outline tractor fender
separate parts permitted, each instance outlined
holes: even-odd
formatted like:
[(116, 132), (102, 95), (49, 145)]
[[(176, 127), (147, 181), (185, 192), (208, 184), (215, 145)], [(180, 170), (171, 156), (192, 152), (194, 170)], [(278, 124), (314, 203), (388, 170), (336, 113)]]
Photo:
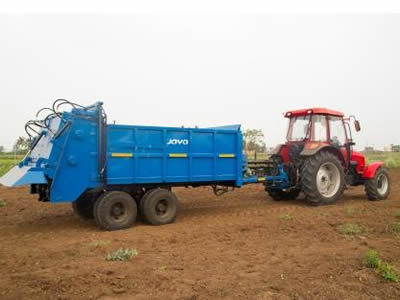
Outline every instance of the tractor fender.
[(313, 143), (306, 144), (304, 150), (299, 154), (303, 157), (313, 156), (315, 155), (321, 151), (327, 151), (337, 156), (337, 157), (343, 164), (344, 165), (345, 164), (345, 160), (340, 150), (328, 144), (314, 143)]
[(285, 144), (279, 144), (271, 153), (271, 157), (277, 156), (281, 156), (280, 157), (284, 163), (288, 163), (290, 160), (288, 150), (288, 146)]
[(363, 178), (366, 179), (371, 179), (375, 178), (376, 172), (385, 164), (382, 162), (376, 162), (369, 164), (365, 169), (363, 174)]

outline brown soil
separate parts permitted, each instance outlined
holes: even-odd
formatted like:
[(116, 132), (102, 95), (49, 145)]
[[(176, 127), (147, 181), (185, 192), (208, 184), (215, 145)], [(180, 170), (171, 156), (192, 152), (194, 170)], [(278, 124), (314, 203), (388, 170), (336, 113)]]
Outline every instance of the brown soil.
[[(41, 203), (24, 188), (12, 189), (0, 187), (0, 199), (6, 202), (6, 206), (0, 208), (0, 299), (400, 299), (400, 284), (384, 282), (374, 271), (362, 266), (362, 257), (369, 248), (377, 249), (384, 259), (400, 269), (400, 237), (390, 232), (389, 225), (400, 221), (393, 216), (400, 210), (400, 170), (392, 171), (393, 188), (390, 200), (381, 202), (368, 202), (362, 187), (347, 190), (344, 197), (337, 205), (324, 207), (308, 207), (302, 200), (287, 202), (274, 202), (264, 193), (262, 185), (249, 186), (218, 198), (207, 188), (175, 190), (181, 201), (179, 215), (175, 223), (167, 226), (155, 227), (140, 223), (132, 229), (116, 232), (102, 232), (90, 221), (82, 221), (73, 215), (70, 205)], [(139, 255), (128, 262), (106, 262), (105, 253), (122, 248), (137, 248)], [(346, 223), (362, 225), (364, 231), (360, 236), (347, 237), (339, 232), (338, 227)]]

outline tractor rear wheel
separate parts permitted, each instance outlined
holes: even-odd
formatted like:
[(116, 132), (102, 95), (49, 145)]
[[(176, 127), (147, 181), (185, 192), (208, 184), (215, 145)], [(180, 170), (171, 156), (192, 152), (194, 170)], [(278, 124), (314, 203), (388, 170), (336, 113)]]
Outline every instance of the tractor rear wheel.
[(81, 218), (87, 220), (89, 220), (94, 218), (93, 209), (93, 204), (92, 197), (84, 194), (78, 198), (75, 202), (72, 202), (72, 208), (74, 213)]
[(140, 208), (140, 212), (145, 221), (153, 225), (163, 225), (171, 223), (175, 220), (177, 211), (177, 205), (178, 200), (174, 193), (167, 189), (157, 188), (146, 193), (144, 197), (142, 198)]
[(299, 190), (295, 189), (290, 191), (276, 190), (268, 190), (267, 188), (267, 192), (268, 194), (273, 200), (278, 201), (294, 200), (299, 196), (300, 192)]
[(111, 231), (124, 229), (128, 228), (132, 226), (136, 220), (137, 216), (137, 206), (135, 200), (127, 193), (119, 191), (110, 191), (103, 194), (99, 197), (95, 203), (94, 208), (94, 215), (96, 223), (99, 227), (105, 230)]
[(387, 199), (390, 193), (391, 185), (391, 183), (389, 175), (386, 169), (382, 168), (380, 168), (376, 173), (375, 178), (366, 180), (365, 185), (365, 191), (370, 201), (379, 201)]
[(320, 152), (315, 155), (306, 159), (303, 166), (301, 177), (303, 191), (306, 197), (306, 201), (312, 205), (326, 205), (335, 203), (343, 194), (345, 186), (343, 166), (339, 160), (334, 154), (327, 152)]

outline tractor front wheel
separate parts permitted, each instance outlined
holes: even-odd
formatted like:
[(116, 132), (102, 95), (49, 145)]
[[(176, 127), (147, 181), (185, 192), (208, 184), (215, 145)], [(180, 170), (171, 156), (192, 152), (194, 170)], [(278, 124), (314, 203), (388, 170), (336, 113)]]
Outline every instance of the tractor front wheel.
[(99, 227), (105, 230), (111, 231), (124, 229), (128, 228), (132, 226), (136, 220), (137, 216), (137, 206), (135, 200), (127, 193), (119, 191), (110, 191), (101, 195), (97, 200), (94, 206), (94, 215), (96, 223)]
[(306, 197), (307, 202), (313, 205), (326, 205), (335, 203), (342, 195), (345, 187), (344, 174), (342, 164), (334, 154), (327, 152), (320, 152), (313, 156), (306, 159), (303, 166), (301, 177), (303, 191)]
[(391, 185), (391, 183), (389, 175), (386, 169), (382, 168), (380, 168), (376, 173), (375, 178), (366, 180), (365, 185), (365, 189), (367, 196), (370, 201), (378, 201), (387, 199), (390, 193)]

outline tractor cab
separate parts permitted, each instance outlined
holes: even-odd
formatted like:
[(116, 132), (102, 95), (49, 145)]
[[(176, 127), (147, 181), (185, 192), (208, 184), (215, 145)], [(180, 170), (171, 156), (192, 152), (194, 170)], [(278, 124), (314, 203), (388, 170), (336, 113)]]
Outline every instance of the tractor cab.
[(343, 119), (344, 115), (342, 113), (324, 109), (310, 109), (306, 110), (296, 111), (286, 113), (286, 117), (290, 119), (287, 138), (288, 142), (307, 142), (320, 143), (345, 144), (347, 141), (347, 135)]
[[(351, 119), (344, 119), (344, 114), (340, 112), (323, 108), (314, 108), (301, 110), (289, 111), (284, 116), (289, 119), (289, 125), (287, 135), (287, 142), (285, 146), (287, 147), (287, 155), (283, 155), (284, 162), (295, 161), (299, 155), (307, 155), (318, 152), (322, 148), (330, 146), (338, 151), (342, 155), (345, 166), (349, 166), (351, 160), (353, 141), (349, 121)], [(360, 129), (359, 121), (355, 120), (355, 127), (358, 132)]]

